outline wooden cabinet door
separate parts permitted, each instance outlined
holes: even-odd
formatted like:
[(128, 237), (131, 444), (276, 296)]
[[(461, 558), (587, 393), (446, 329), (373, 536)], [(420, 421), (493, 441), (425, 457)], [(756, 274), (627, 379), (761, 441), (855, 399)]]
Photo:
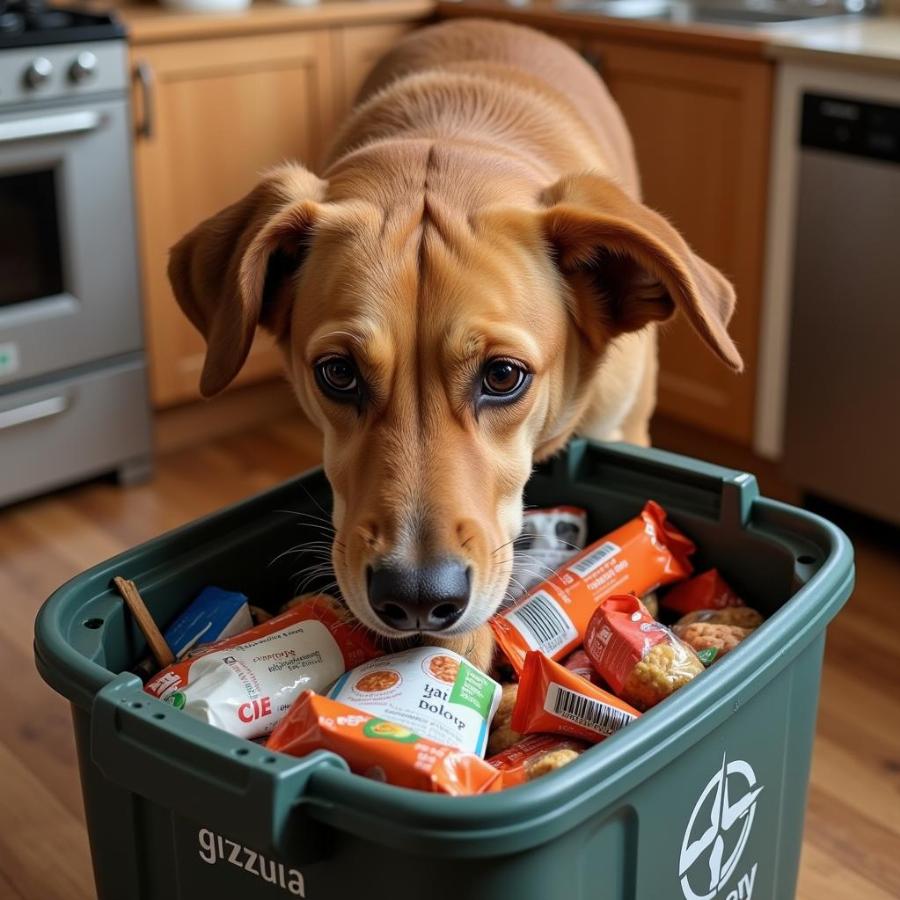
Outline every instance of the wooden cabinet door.
[(732, 375), (702, 344), (682, 317), (662, 329), (660, 344), (659, 411), (674, 418), (744, 444), (752, 440), (759, 321), (761, 304), (772, 81), (772, 66), (766, 62), (599, 42), (586, 45), (587, 55), (594, 60), (624, 114), (633, 137), (646, 203), (668, 216), (695, 251), (732, 279), (739, 302), (730, 329), (747, 365), (743, 375)]
[(340, 28), (333, 31), (333, 57), (335, 65), (335, 90), (336, 114), (338, 123), (352, 107), (357, 92), (378, 60), (416, 26), (416, 22), (393, 23)]
[[(168, 250), (175, 241), (203, 219), (243, 196), (257, 181), (261, 171), (284, 160), (298, 160), (314, 167), (333, 124), (329, 34), (323, 31), (184, 42), (134, 48), (132, 58), (149, 83), (146, 89), (135, 88), (135, 114), (138, 124), (144, 123), (150, 133), (136, 137), (135, 158), (142, 272), (153, 403), (160, 408), (196, 398), (206, 345), (175, 303), (166, 275)], [(271, 377), (281, 370), (280, 358), (266, 335), (259, 336), (236, 383), (245, 384)]]

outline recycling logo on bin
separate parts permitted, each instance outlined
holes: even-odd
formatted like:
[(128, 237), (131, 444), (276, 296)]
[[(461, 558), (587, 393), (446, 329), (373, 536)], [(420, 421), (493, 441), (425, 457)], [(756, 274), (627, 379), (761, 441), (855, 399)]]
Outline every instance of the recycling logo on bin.
[[(721, 767), (716, 771), (702, 791), (693, 809), (683, 838), (679, 862), (679, 875), (685, 900), (713, 900), (720, 895), (738, 868), (754, 822), (757, 800), (763, 789), (749, 763), (738, 758), (730, 761), (723, 755)], [(751, 900), (758, 866), (755, 861), (726, 895), (722, 900)]]

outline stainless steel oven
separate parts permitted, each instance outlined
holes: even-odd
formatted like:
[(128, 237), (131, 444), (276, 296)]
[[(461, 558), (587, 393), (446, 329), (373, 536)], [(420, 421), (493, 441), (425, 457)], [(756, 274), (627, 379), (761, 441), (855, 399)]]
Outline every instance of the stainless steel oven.
[(111, 468), (131, 477), (147, 472), (150, 451), (147, 397), (137, 271), (132, 186), (125, 44), (117, 28), (107, 39), (5, 47), (0, 29), (0, 459), (0, 503), (49, 487)]

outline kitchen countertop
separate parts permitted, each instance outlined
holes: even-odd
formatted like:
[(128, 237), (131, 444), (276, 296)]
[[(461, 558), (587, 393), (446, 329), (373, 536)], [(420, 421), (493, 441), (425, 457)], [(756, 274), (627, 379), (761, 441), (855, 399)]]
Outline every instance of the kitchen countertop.
[(115, 8), (128, 29), (131, 44), (139, 44), (340, 25), (425, 20), (437, 12), (439, 17), (482, 16), (501, 18), (572, 34), (693, 49), (736, 57), (780, 59), (830, 66), (839, 65), (900, 75), (900, 15), (798, 22), (756, 28), (619, 18), (559, 9), (553, 0), (532, 0), (516, 4), (500, 0), (323, 0), (310, 6), (293, 6), (271, 0), (255, 0), (247, 11), (222, 13), (195, 13), (169, 9), (156, 3), (125, 2)]
[(769, 55), (776, 58), (828, 66), (838, 65), (875, 70), (900, 76), (900, 16), (894, 15), (828, 23), (824, 22), (812, 24), (803, 29), (776, 29), (768, 48)]
[(559, 9), (552, 0), (532, 0), (524, 5), (513, 5), (502, 0), (438, 0), (437, 9), (440, 16), (491, 16), (580, 35), (663, 44), (737, 56), (795, 60), (816, 64), (841, 65), (900, 74), (900, 16), (896, 15), (798, 22), (760, 27), (709, 25), (699, 23), (683, 24), (659, 21), (608, 17), (589, 13)]
[(553, 0), (533, 0), (524, 4), (513, 5), (503, 0), (437, 0), (437, 10), (440, 17), (483, 16), (505, 19), (559, 32), (570, 32), (573, 37), (594, 37), (724, 53), (730, 56), (765, 57), (769, 40), (761, 30), (700, 25), (683, 25), (660, 21), (605, 16), (558, 8)]
[[(269, 0), (255, 0), (247, 10), (238, 12), (202, 13), (169, 9), (156, 3), (117, 3), (114, 10), (128, 30), (129, 42), (133, 45), (279, 31), (341, 25), (360, 25), (419, 20), (430, 17), (434, 11), (434, 0), (324, 0), (309, 6), (294, 6)], [(104, 0), (96, 0), (97, 4), (108, 8), (110, 4)]]

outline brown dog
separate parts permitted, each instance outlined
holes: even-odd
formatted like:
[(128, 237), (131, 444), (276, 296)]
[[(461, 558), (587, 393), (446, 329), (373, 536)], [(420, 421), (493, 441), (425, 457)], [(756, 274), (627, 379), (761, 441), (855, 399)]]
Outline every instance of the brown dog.
[(324, 466), (334, 492), (334, 570), (349, 608), (366, 626), (392, 639), (416, 633), (466, 653), (485, 668), (493, 646), (484, 625), (506, 596), (512, 565), (511, 542), (521, 530), (523, 488), (534, 463), (560, 449), (574, 432), (647, 444), (647, 425), (655, 400), (655, 325), (681, 310), (712, 350), (735, 370), (742, 362), (726, 328), (734, 306), (733, 290), (720, 274), (698, 258), (665, 219), (639, 203), (639, 184), (629, 138), (621, 115), (596, 73), (564, 44), (526, 28), (484, 21), (460, 21), (422, 29), (405, 40), (378, 64), (336, 141), (322, 180), (296, 164), (275, 168), (250, 195), (200, 225), (173, 248), (169, 274), (179, 303), (209, 344), (200, 387), (207, 397), (226, 387), (245, 360), (258, 324), (278, 337), (299, 403), (324, 434)]

